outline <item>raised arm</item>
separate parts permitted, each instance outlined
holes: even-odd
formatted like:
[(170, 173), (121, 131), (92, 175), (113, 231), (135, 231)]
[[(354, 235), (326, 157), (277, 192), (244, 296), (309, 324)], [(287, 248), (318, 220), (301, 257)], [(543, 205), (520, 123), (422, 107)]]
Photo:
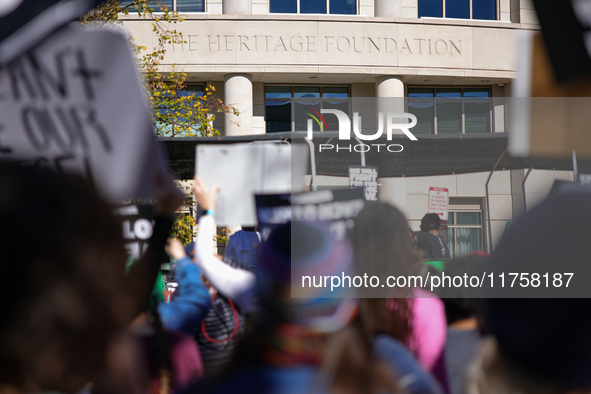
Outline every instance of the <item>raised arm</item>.
[(195, 177), (193, 185), (197, 204), (207, 212), (199, 219), (199, 232), (198, 230), (195, 252), (195, 262), (202, 269), (204, 274), (210, 282), (220, 293), (229, 298), (235, 298), (255, 285), (256, 278), (254, 274), (245, 270), (232, 267), (225, 263), (215, 256), (213, 243), (215, 224), (215, 201), (218, 190), (217, 188), (210, 189), (200, 181), (198, 177)]

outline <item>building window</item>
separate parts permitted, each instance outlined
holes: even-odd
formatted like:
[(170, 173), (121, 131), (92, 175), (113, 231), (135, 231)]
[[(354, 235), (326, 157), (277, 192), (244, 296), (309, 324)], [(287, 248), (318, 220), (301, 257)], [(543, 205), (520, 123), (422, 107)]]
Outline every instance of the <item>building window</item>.
[[(167, 120), (162, 122), (156, 122), (157, 135), (171, 137), (177, 136), (181, 137), (185, 135), (186, 126), (185, 128), (178, 126), (181, 124), (187, 125), (187, 121), (183, 121), (184, 117), (183, 115), (189, 106), (185, 105), (181, 102), (177, 101), (175, 107), (168, 107), (164, 106), (156, 108), (159, 113), (167, 117)], [(203, 97), (205, 88), (204, 84), (188, 84), (183, 87), (183, 89), (176, 92), (177, 97), (188, 97), (188, 100), (194, 99), (199, 100)], [(172, 97), (170, 91), (164, 92), (164, 97)], [(170, 119), (179, 120), (179, 124), (170, 121)], [(181, 113), (181, 116), (172, 115), (177, 113)]]
[(418, 17), (436, 17), (451, 18), (470, 19), (493, 20), (497, 20), (497, 0), (418, 0)]
[(357, 15), (357, 0), (270, 0), (270, 13), (289, 13), (312, 14), (340, 14)]
[[(186, 12), (205, 12), (205, 0), (161, 0), (158, 2), (153, 2), (152, 6), (156, 12), (160, 11), (160, 6), (166, 6), (169, 10), (173, 11)], [(133, 0), (123, 0), (120, 4), (121, 7), (123, 7), (131, 4)], [(133, 12), (133, 8), (129, 10)]]
[(266, 112), (266, 133), (276, 132), (307, 131), (308, 119), (312, 120), (313, 131), (338, 130), (338, 122), (335, 116), (328, 116), (323, 119), (318, 115), (322, 109), (337, 109), (349, 114), (349, 88), (345, 86), (319, 86), (301, 85), (297, 86), (265, 86)]
[(408, 87), (408, 111), (416, 116), (418, 121), (417, 125), (413, 128), (413, 132), (419, 134), (457, 134), (490, 133), (492, 129), (492, 123), (490, 96), (490, 88), (438, 88)]
[(454, 209), (450, 208), (448, 215), (448, 227), (447, 240), (451, 258), (463, 256), (475, 251), (483, 251), (483, 245), (482, 214), (479, 203), (471, 209), (467, 207), (463, 209)]

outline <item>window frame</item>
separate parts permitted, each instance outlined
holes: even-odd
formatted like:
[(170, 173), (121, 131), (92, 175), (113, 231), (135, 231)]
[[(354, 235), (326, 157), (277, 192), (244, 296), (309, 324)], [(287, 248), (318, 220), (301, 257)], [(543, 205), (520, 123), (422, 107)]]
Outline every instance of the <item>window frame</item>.
[[(461, 135), (483, 134), (485, 133), (466, 133), (465, 120), (466, 116), (465, 107), (466, 100), (464, 94), (466, 89), (486, 89), (489, 93), (488, 99), (489, 107), (489, 134), (493, 134), (495, 129), (494, 130), (495, 123), (493, 111), (494, 109), (492, 92), (493, 92), (492, 86), (487, 85), (481, 86), (472, 86), (468, 85), (456, 86), (442, 85), (438, 86), (428, 85), (408, 85), (405, 94), (407, 101), (406, 106), (406, 112), (410, 112), (409, 107), (412, 99), (409, 95), (409, 90), (414, 88), (433, 89), (433, 97), (431, 101), (427, 99), (420, 99), (421, 102), (433, 102), (434, 123), (433, 134), (429, 135), (438, 135), (437, 119), (437, 89), (461, 89), (461, 96), (460, 100), (461, 104)], [(444, 99), (441, 101), (453, 102), (451, 99)], [(479, 102), (479, 100), (472, 100), (472, 99), (467, 102)], [(483, 103), (486, 100), (482, 100)]]
[[(201, 86), (203, 90), (187, 90), (186, 91), (197, 92), (201, 92), (201, 96), (195, 96), (196, 98), (201, 99), (202, 99), (205, 94), (205, 93), (207, 86), (207, 82), (192, 82), (192, 81), (188, 83), (185, 83), (185, 87), (190, 86)], [(171, 137), (176, 137), (177, 131), (177, 123), (173, 123), (171, 126)], [(155, 111), (163, 111), (169, 110), (166, 108), (154, 108)], [(179, 92), (185, 91), (183, 88)]]
[[(336, 14), (338, 13), (332, 14), (330, 11), (330, 0), (325, 0), (326, 4), (326, 8), (327, 12), (325, 13), (301, 13), (300, 6), (300, 0), (296, 0), (296, 13), (275, 13), (270, 11), (271, 5), (272, 0), (268, 0), (268, 14), (275, 15), (336, 15), (355, 16), (359, 16), (359, 6), (360, 0), (355, 0), (356, 4), (355, 5), (355, 14)], [(176, 0), (172, 0), (175, 2), (176, 4)]]
[[(447, 227), (447, 246), (450, 252), (451, 259), (459, 257), (457, 251), (458, 244), (457, 241), (457, 234), (454, 238), (454, 248), (452, 249), (449, 247), (451, 239), (451, 231), (460, 228), (477, 228), (481, 229), (480, 236), (480, 240), (481, 250), (486, 251), (487, 249), (485, 231), (485, 217), (483, 207), (483, 200), (479, 197), (475, 198), (465, 197), (456, 198), (452, 197), (450, 199), (448, 211), (448, 219), (446, 223)], [(480, 218), (480, 224), (457, 224), (457, 213), (463, 213), (465, 212), (478, 213)], [(453, 214), (454, 216), (453, 224), (450, 223), (449, 216)]]
[[(469, 0), (469, 18), (466, 19), (462, 18), (450, 18), (446, 17), (446, 0), (441, 0), (442, 8), (442, 18), (448, 19), (469, 20), (475, 20), (490, 21), (490, 19), (477, 19), (473, 18), (473, 0)], [(495, 0), (495, 21), (500, 21), (500, 4), (501, 0)], [(438, 18), (440, 17), (423, 16), (419, 18)], [(418, 13), (419, 1), (421, 0), (417, 0), (417, 11)]]
[[(265, 132), (267, 135), (267, 130), (266, 126), (267, 120), (267, 101), (290, 101), (291, 109), (290, 107), (291, 126), (291, 130), (286, 132), (306, 132), (295, 130), (296, 125), (295, 110), (294, 102), (298, 100), (307, 100), (305, 99), (294, 97), (294, 93), (295, 87), (305, 86), (306, 87), (316, 87), (320, 88), (318, 100), (322, 103), (324, 99), (323, 96), (323, 88), (343, 87), (348, 89), (348, 99), (330, 98), (326, 99), (348, 101), (348, 105), (349, 113), (351, 113), (351, 85), (349, 84), (307, 84), (291, 84), (271, 83), (269, 84), (264, 84), (263, 95), (264, 93), (265, 109)], [(291, 87), (291, 98), (273, 98), (267, 99), (266, 94), (266, 88), (270, 86)]]
[[(203, 14), (207, 13), (208, 0), (203, 0), (203, 11), (178, 11), (179, 13), (184, 14)], [(182, 0), (172, 0), (172, 7), (171, 11), (177, 11), (177, 1), (181, 1), (182, 3)], [(155, 11), (154, 14), (161, 14), (164, 12), (160, 11)], [(131, 10), (130, 8), (130, 12), (131, 14)]]

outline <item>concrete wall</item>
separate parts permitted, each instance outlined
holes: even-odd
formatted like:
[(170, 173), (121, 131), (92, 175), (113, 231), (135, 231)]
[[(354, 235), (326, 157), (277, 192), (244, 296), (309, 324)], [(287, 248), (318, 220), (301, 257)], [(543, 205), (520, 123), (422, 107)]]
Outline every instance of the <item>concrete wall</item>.
[[(514, 75), (518, 24), (494, 21), (427, 19), (410, 19), (389, 17), (280, 15), (231, 15), (193, 14), (174, 28), (183, 31), (186, 42), (169, 47), (162, 65), (164, 71), (171, 70), (173, 65), (204, 80), (222, 80), (227, 73), (251, 73), (253, 82), (269, 82), (277, 73), (299, 75), (304, 83), (315, 74), (333, 74), (334, 83), (372, 83), (377, 75), (398, 75), (408, 79), (418, 76), (449, 77), (454, 84), (471, 84), (482, 78), (500, 78), (508, 82)], [(130, 17), (123, 23), (131, 32), (137, 43), (151, 50), (155, 41), (151, 22)]]

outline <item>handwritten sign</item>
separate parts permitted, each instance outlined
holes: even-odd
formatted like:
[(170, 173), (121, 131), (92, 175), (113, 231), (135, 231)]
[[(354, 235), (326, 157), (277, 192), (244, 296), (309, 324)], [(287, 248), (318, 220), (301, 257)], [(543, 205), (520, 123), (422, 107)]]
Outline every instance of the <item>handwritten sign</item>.
[(105, 199), (115, 202), (130, 198), (148, 198), (153, 196), (152, 183), (155, 178), (166, 179), (169, 186), (174, 186), (162, 159), (163, 155), (156, 143), (146, 102), (125, 34), (117, 30), (84, 30), (69, 28), (57, 32), (33, 50), (13, 60), (0, 70), (0, 160), (17, 162), (24, 165), (46, 166), (61, 172), (76, 173), (92, 181)]
[(373, 166), (349, 166), (349, 183), (351, 188), (363, 188), (366, 201), (377, 201), (378, 183), (377, 179), (378, 177), (378, 168)]

